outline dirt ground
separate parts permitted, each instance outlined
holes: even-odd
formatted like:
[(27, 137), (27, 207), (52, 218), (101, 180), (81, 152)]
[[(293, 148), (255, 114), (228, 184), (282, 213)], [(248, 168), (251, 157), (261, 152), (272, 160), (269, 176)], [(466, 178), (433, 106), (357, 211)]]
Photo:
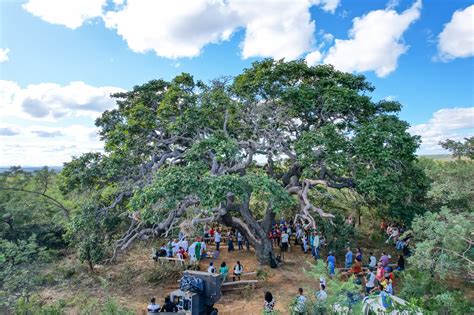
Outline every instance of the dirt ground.
[[(94, 297), (102, 304), (106, 296), (112, 297), (122, 305), (133, 310), (138, 314), (146, 314), (146, 307), (150, 298), (156, 296), (158, 304), (162, 304), (166, 295), (179, 287), (176, 280), (170, 281), (166, 284), (155, 285), (147, 281), (146, 274), (152, 272), (158, 264), (150, 258), (152, 244), (141, 243), (120, 257), (118, 263), (108, 266), (97, 266), (95, 273), (90, 274), (84, 264), (78, 267), (78, 261), (72, 256), (67, 256), (57, 268), (64, 268), (68, 266), (75, 266), (79, 269), (73, 279), (45, 289), (40, 292), (41, 297), (47, 304), (60, 300), (72, 301), (73, 306), (67, 310), (67, 314), (78, 314), (79, 306)], [(288, 314), (288, 305), (296, 295), (299, 287), (304, 288), (307, 295), (313, 294), (319, 287), (319, 281), (308, 275), (304, 270), (310, 267), (309, 263), (314, 261), (310, 254), (304, 254), (299, 247), (293, 245), (285, 255), (283, 265), (277, 269), (264, 268), (268, 273), (266, 280), (260, 281), (255, 289), (245, 289), (241, 291), (224, 292), (220, 301), (215, 305), (221, 315), (256, 314), (261, 314), (263, 305), (265, 291), (271, 291), (276, 301), (276, 309), (282, 314)], [(253, 251), (241, 250), (227, 253), (227, 246), (223, 245), (218, 259), (213, 260), (217, 270), (224, 260), (231, 271), (238, 260), (244, 265), (244, 272), (256, 271), (259, 267)], [(365, 262), (370, 251), (375, 248), (374, 253), (376, 257), (380, 257), (382, 249), (393, 255), (391, 262), (396, 263), (396, 253), (390, 246), (370, 241), (370, 237), (365, 236), (355, 243), (362, 248)], [(206, 270), (211, 259), (203, 259), (200, 263), (200, 270)], [(337, 258), (337, 267), (342, 265), (344, 252), (340, 252)], [(209, 250), (213, 250), (213, 245), (208, 245)], [(326, 257), (325, 249), (322, 256)], [(280, 253), (277, 248), (276, 254)]]
[[(150, 258), (151, 246), (142, 245), (135, 248), (123, 256), (117, 264), (105, 267), (97, 266), (94, 274), (90, 274), (85, 267), (81, 268), (82, 277), (74, 281), (47, 288), (41, 291), (40, 295), (43, 301), (48, 304), (60, 300), (75, 301), (79, 304), (89, 298), (95, 298), (103, 302), (106, 294), (113, 297), (122, 305), (135, 310), (137, 314), (144, 314), (150, 297), (155, 296), (159, 304), (163, 303), (165, 296), (179, 287), (175, 281), (158, 287), (146, 281), (145, 274), (156, 268), (157, 263)], [(220, 301), (214, 306), (219, 310), (219, 314), (227, 315), (234, 314), (261, 314), (265, 291), (271, 291), (277, 303), (275, 308), (283, 314), (287, 313), (287, 306), (296, 295), (299, 287), (317, 289), (320, 282), (304, 274), (303, 267), (309, 268), (308, 262), (312, 261), (311, 255), (303, 253), (299, 247), (293, 246), (285, 255), (283, 265), (277, 269), (265, 268), (269, 275), (265, 281), (260, 281), (255, 289), (245, 289), (241, 291), (224, 292)], [(214, 260), (214, 265), (218, 268), (224, 260), (231, 271), (238, 260), (244, 265), (244, 272), (256, 271), (259, 267), (252, 249), (227, 253), (227, 246), (221, 246), (221, 252), (218, 259)], [(211, 259), (203, 259), (200, 263), (200, 270), (206, 270)], [(62, 262), (62, 266), (75, 264), (73, 257), (68, 257)], [(78, 314), (78, 308), (74, 307), (67, 309), (67, 314)], [(105, 289), (102, 283), (107, 280), (108, 285)], [(213, 249), (213, 245), (208, 245), (209, 249)]]

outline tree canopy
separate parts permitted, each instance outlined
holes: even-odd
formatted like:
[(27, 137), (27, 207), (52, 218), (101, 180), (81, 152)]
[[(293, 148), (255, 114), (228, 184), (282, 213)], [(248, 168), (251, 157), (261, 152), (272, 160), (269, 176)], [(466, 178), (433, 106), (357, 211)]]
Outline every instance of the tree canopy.
[(206, 222), (218, 222), (237, 229), (256, 247), (261, 262), (266, 262), (272, 247), (266, 236), (275, 214), (284, 209), (292, 209), (296, 219), (315, 229), (315, 215), (330, 220), (335, 217), (330, 209), (322, 209), (314, 197), (331, 189), (348, 189), (358, 193), (370, 204), (381, 211), (403, 219), (423, 211), (421, 206), (428, 184), (421, 167), (415, 163), (419, 137), (407, 133), (408, 124), (397, 117), (401, 104), (388, 100), (373, 101), (368, 94), (375, 89), (363, 76), (340, 72), (327, 65), (309, 67), (304, 61), (289, 62), (264, 60), (255, 63), (234, 78), (219, 78), (208, 83), (197, 81), (189, 74), (183, 73), (170, 81), (154, 80), (126, 92), (113, 95), (119, 107), (103, 113), (96, 122), (105, 145), (105, 154), (87, 153), (66, 164), (61, 175), (61, 188), (64, 193), (81, 192), (94, 196), (97, 215), (107, 215), (113, 208), (128, 213), (131, 221), (129, 229), (115, 244), (120, 249), (125, 249), (135, 240), (165, 233), (184, 221), (190, 225)]

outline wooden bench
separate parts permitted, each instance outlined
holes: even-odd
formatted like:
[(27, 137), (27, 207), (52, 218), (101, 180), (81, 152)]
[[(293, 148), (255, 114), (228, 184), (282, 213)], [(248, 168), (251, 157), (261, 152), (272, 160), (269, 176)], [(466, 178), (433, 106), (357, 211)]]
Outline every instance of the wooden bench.
[(176, 264), (180, 264), (178, 265), (183, 266), (185, 264), (185, 260), (180, 258), (176, 258), (162, 257), (158, 257), (158, 261), (162, 264), (165, 262), (174, 262)]
[(231, 281), (222, 283), (221, 289), (223, 292), (227, 291), (242, 290), (248, 287), (255, 289), (255, 287), (258, 282), (258, 280), (242, 280), (238, 281)]

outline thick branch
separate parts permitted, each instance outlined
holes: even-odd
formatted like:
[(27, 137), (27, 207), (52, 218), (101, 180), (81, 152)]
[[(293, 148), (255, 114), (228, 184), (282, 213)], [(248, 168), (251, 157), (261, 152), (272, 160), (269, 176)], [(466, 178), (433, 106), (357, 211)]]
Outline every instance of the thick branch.
[(21, 188), (9, 187), (0, 187), (0, 190), (6, 190), (29, 193), (41, 196), (46, 199), (49, 202), (64, 211), (63, 212), (63, 213), (66, 220), (69, 220), (70, 210), (66, 207), (60, 202), (54, 198), (48, 195), (43, 192), (38, 192), (25, 189)]

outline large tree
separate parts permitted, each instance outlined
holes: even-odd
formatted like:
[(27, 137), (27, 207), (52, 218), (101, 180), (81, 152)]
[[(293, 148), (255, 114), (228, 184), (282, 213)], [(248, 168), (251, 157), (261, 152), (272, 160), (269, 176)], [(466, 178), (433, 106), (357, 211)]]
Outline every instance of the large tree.
[(314, 203), (314, 196), (330, 189), (351, 189), (382, 210), (409, 213), (418, 209), (427, 186), (422, 172), (414, 162), (419, 139), (407, 132), (408, 124), (396, 116), (401, 104), (385, 100), (375, 102), (367, 94), (375, 89), (363, 77), (337, 71), (326, 65), (310, 67), (303, 61), (290, 62), (262, 60), (234, 78), (221, 78), (206, 84), (183, 73), (169, 82), (162, 80), (151, 81), (128, 92), (115, 94), (118, 108), (105, 112), (96, 122), (105, 145), (105, 154), (87, 154), (66, 165), (63, 171), (63, 188), (64, 192), (81, 191), (98, 194), (112, 186), (116, 197), (107, 205), (97, 207), (97, 214), (105, 214), (115, 207), (126, 207), (131, 221), (129, 229), (116, 243), (117, 249), (125, 249), (135, 240), (163, 234), (180, 224), (190, 226), (203, 222), (216, 222), (238, 229), (255, 248), (260, 262), (266, 263), (273, 250), (266, 235), (277, 212), (293, 206), (296, 219), (311, 227), (316, 227), (315, 215), (331, 220), (334, 214)]

